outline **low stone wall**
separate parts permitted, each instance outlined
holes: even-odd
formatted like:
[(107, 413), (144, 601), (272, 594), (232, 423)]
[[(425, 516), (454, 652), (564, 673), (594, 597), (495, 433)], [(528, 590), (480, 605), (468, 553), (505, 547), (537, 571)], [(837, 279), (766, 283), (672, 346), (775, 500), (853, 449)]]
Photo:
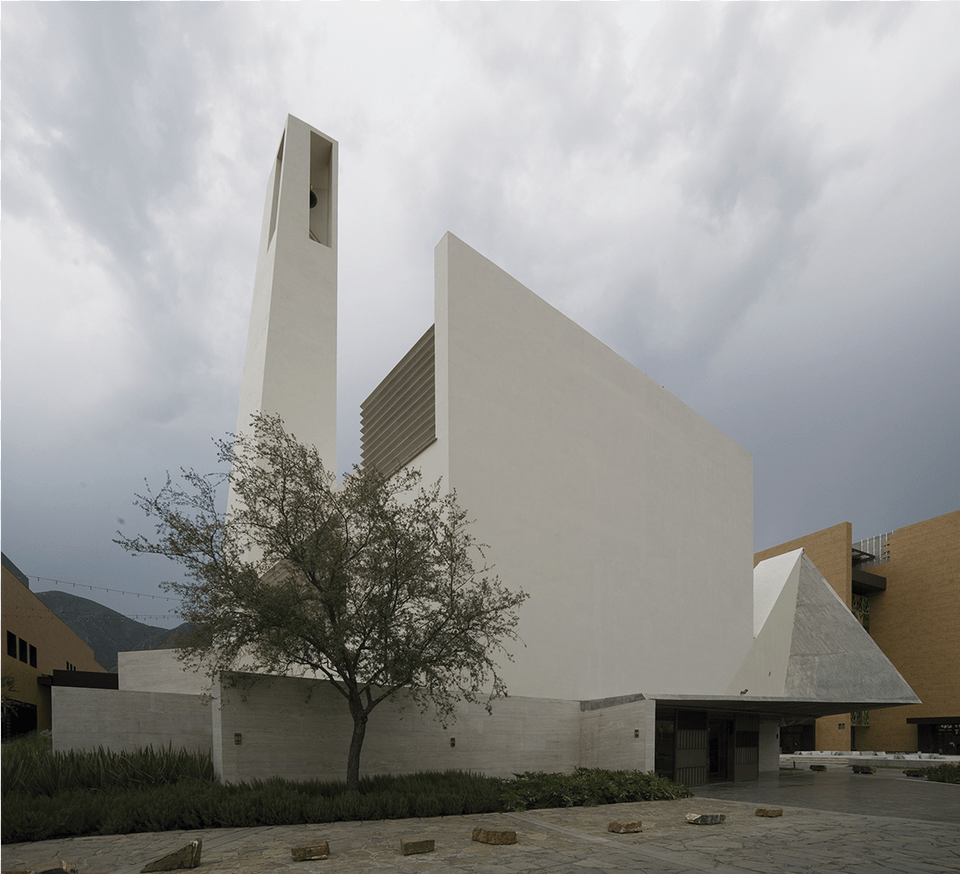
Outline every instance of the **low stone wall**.
[(656, 701), (647, 699), (640, 699), (619, 704), (599, 705), (599, 702), (585, 702), (581, 706), (580, 737), (580, 766), (613, 769), (633, 769), (647, 771), (654, 769), (656, 713)]
[[(481, 706), (460, 705), (455, 720), (445, 727), (403, 693), (378, 705), (369, 718), (361, 758), (361, 774), (409, 773), (418, 771), (456, 769), (507, 777), (518, 771), (535, 770), (570, 772), (580, 763), (580, 702), (512, 697), (495, 702), (492, 715)], [(296, 779), (343, 780), (353, 723), (344, 700), (328, 682), (284, 677), (259, 679), (250, 685), (221, 683), (213, 705), (213, 755), (218, 774), (227, 782), (274, 776)]]
[(100, 746), (113, 751), (131, 750), (149, 746), (212, 752), (211, 733), (211, 708), (200, 695), (110, 690), (53, 686), (52, 691), (52, 729), (54, 750), (95, 750)]
[(780, 756), (780, 768), (805, 768), (812, 764), (845, 766), (852, 765), (877, 766), (888, 766), (908, 768), (922, 768), (949, 762), (960, 763), (960, 756), (946, 756), (935, 754), (907, 753), (888, 753), (880, 751), (866, 751), (862, 752), (852, 751), (814, 751)]

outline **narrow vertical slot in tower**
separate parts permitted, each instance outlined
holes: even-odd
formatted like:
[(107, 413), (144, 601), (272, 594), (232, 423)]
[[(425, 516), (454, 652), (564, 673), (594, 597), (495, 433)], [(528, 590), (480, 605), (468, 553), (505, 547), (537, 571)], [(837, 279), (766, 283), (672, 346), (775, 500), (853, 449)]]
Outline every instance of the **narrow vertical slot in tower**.
[(332, 142), (311, 131), (310, 138), (310, 193), (309, 229), (311, 239), (325, 246), (330, 246), (332, 167)]
[(276, 226), (279, 200), (282, 161), (284, 140), (282, 136), (276, 160), (275, 173), (273, 183), (271, 212), (267, 246), (269, 246), (273, 238)]

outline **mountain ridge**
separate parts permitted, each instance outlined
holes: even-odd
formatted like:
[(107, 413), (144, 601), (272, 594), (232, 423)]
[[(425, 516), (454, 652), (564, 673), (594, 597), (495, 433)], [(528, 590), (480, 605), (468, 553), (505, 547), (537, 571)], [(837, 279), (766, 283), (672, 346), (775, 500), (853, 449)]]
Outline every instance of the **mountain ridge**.
[(90, 599), (56, 590), (49, 590), (35, 593), (38, 598), (74, 632), (93, 649), (96, 661), (108, 671), (117, 672), (118, 652), (128, 651), (172, 648), (177, 635), (190, 629), (189, 624), (183, 623), (172, 630), (139, 622)]

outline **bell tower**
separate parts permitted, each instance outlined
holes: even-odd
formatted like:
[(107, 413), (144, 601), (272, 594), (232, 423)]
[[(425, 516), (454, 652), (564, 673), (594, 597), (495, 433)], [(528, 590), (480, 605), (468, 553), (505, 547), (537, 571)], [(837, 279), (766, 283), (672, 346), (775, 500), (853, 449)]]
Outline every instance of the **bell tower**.
[(336, 474), (337, 294), (337, 190), (338, 142), (289, 114), (276, 158), (269, 175), (241, 388), (237, 434), (249, 428), (251, 414), (262, 412), (281, 416), (288, 433), (293, 433), (301, 443), (316, 446), (327, 470)]

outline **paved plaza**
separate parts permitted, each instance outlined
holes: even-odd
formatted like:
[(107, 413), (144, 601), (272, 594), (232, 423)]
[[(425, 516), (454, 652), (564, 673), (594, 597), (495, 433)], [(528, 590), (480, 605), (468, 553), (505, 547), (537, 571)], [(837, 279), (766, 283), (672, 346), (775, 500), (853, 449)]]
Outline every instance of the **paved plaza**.
[[(210, 874), (264, 874), (270, 872), (469, 872), (473, 874), (520, 874), (524, 872), (619, 872), (745, 874), (811, 872), (935, 874), (960, 871), (960, 787), (904, 777), (900, 771), (855, 776), (846, 768), (833, 768), (822, 774), (784, 772), (780, 778), (760, 783), (701, 787), (693, 799), (457, 817), (195, 831), (64, 839), (3, 846), (3, 870), (45, 867), (59, 859), (76, 863), (81, 874), (135, 874), (147, 863), (197, 837), (204, 841), (200, 871)], [(316, 839), (328, 839), (332, 856), (324, 861), (293, 862), (289, 848)], [(517, 831), (516, 845), (492, 846), (470, 840), (473, 828)], [(433, 838), (435, 852), (410, 856), (400, 855), (400, 841)], [(708, 826), (690, 825), (684, 819), (688, 812), (726, 814), (725, 823)], [(611, 834), (606, 827), (611, 820), (644, 822), (639, 834)], [(754, 815), (758, 807), (783, 807), (783, 817), (769, 818)]]

